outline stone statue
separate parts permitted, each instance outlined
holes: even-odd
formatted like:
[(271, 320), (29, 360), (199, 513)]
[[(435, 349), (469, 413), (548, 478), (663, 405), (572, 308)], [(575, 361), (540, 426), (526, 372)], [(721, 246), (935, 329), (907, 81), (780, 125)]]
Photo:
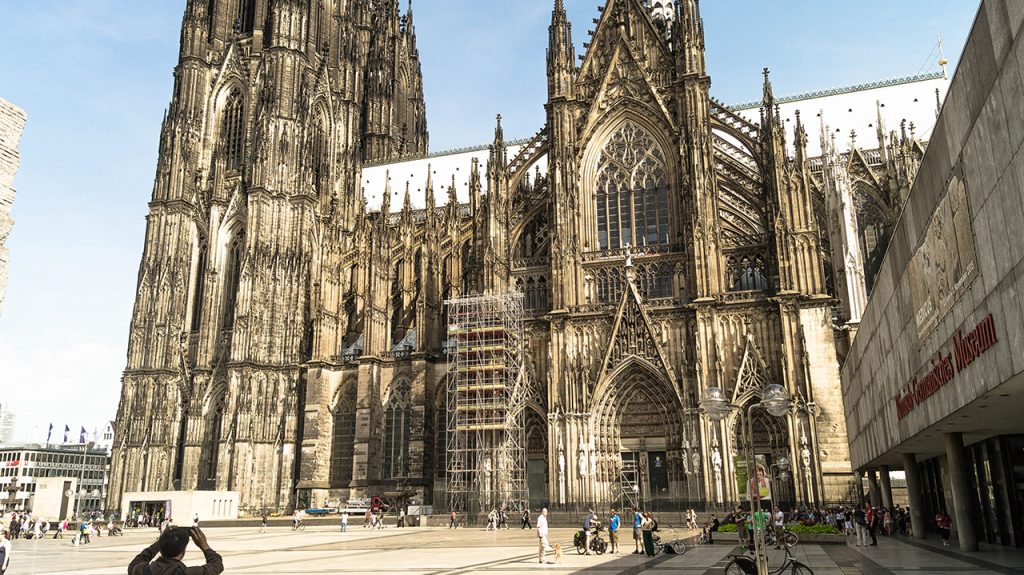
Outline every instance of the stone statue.
[(682, 458), (683, 471), (686, 476), (690, 475), (691, 473), (689, 457), (688, 456), (685, 449), (684, 450)]
[(712, 456), (712, 463), (716, 476), (720, 476), (722, 469), (723, 461), (719, 449), (715, 446)]
[(579, 453), (578, 472), (581, 477), (587, 475), (588, 469), (587, 454), (584, 448), (580, 447)]
[(565, 469), (565, 463), (566, 463), (563, 449), (560, 445), (558, 456), (558, 471), (560, 477), (564, 477)]

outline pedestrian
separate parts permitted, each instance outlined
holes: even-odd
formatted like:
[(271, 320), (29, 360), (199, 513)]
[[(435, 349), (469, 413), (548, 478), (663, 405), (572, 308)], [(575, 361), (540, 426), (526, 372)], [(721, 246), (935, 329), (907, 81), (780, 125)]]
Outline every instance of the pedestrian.
[(776, 538), (776, 544), (775, 549), (780, 549), (784, 542), (785, 529), (784, 514), (778, 506), (775, 506), (773, 512), (773, 517), (772, 515), (774, 529)]
[(636, 507), (632, 507), (633, 519), (633, 527), (632, 532), (635, 545), (635, 550), (633, 554), (641, 554), (642, 532), (642, 524), (643, 518)]
[(365, 528), (369, 527), (373, 527), (372, 521), (373, 519), (373, 513), (371, 509), (367, 509), (365, 513), (364, 519), (364, 523), (363, 527)]
[[(132, 560), (128, 568), (128, 575), (218, 575), (224, 571), (223, 561), (220, 555), (209, 547), (205, 534), (197, 527), (171, 528), (162, 533), (154, 544), (144, 550)], [(190, 539), (204, 553), (206, 564), (200, 567), (186, 567), (182, 561)], [(153, 561), (159, 551), (160, 557)]]
[(742, 547), (748, 545), (748, 539), (747, 516), (744, 510), (738, 507), (736, 511), (736, 521), (739, 545)]
[(488, 513), (487, 531), (490, 531), (496, 529), (497, 517), (496, 511), (497, 510), (493, 509)]
[(342, 513), (341, 518), (341, 532), (345, 533), (347, 530), (349, 520), (348, 515), (347, 513)]
[(170, 517), (166, 517), (159, 527), (159, 532), (162, 533), (168, 529), (172, 524), (172, 520)]
[(641, 527), (644, 551), (647, 556), (654, 557), (656, 553), (654, 547), (653, 534), (657, 527), (657, 524), (650, 512), (645, 512), (643, 515), (643, 519)]
[(406, 517), (404, 508), (400, 509), (399, 517), (396, 526), (399, 528), (404, 528), (405, 526), (405, 519)]
[(525, 508), (523, 511), (522, 520), (522, 529), (532, 529), (530, 514), (529, 509)]
[(620, 517), (617, 514), (615, 508), (611, 508), (608, 524), (609, 540), (611, 553), (617, 555), (619, 554), (618, 533), (621, 521)]
[(57, 527), (53, 536), (53, 539), (63, 539), (63, 533), (67, 528), (67, 520), (65, 519), (57, 524)]
[(856, 533), (856, 546), (858, 547), (867, 546), (867, 531), (868, 533), (867, 515), (864, 509), (859, 506), (854, 512), (853, 516)]
[(944, 546), (947, 547), (950, 545), (950, 533), (952, 522), (951, 517), (942, 509), (936, 515), (935, 520), (941, 536)]
[(449, 529), (452, 529), (457, 528), (457, 512), (453, 510), (450, 514), (450, 520)]
[(8, 533), (5, 529), (0, 529), (0, 575), (4, 574), (8, 568), (12, 551), (12, 545), (8, 537)]
[(546, 554), (550, 548), (548, 541), (548, 523), (547, 516), (548, 512), (547, 508), (543, 508), (537, 518), (537, 524), (536, 528), (538, 540), (538, 563), (551, 563), (546, 560)]
[(90, 525), (88, 521), (84, 517), (80, 525), (80, 544), (90, 544)]
[(583, 529), (585, 537), (585, 555), (591, 555), (591, 544), (593, 536), (592, 529), (596, 527), (595, 522), (596, 516), (592, 508), (590, 508), (587, 515), (584, 520), (583, 525)]
[(869, 504), (867, 508), (866, 518), (868, 531), (871, 539), (871, 546), (877, 546), (877, 530), (881, 519), (877, 510)]
[(507, 521), (508, 518), (506, 510), (503, 508), (499, 508), (499, 521), (498, 528), (504, 527), (505, 529), (509, 529)]
[(261, 513), (261, 525), (258, 533), (265, 533), (267, 529), (268, 520), (268, 516), (266, 512)]
[(714, 534), (719, 530), (720, 524), (716, 514), (712, 514), (705, 528), (705, 532), (706, 540), (708, 544), (714, 544)]

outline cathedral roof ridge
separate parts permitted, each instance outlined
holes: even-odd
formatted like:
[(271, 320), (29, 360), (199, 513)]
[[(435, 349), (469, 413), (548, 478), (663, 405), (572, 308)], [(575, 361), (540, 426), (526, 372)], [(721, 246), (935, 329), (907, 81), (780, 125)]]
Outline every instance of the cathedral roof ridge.
[[(364, 164), (365, 168), (382, 166), (392, 164), (429, 159), (433, 158), (457, 155), (467, 153), (486, 151), (490, 148), (491, 143), (439, 150), (425, 154), (411, 154), (370, 162)], [(524, 145), (530, 142), (533, 138), (521, 138), (505, 142), (507, 147), (511, 147)]]
[[(784, 104), (839, 95), (918, 82), (940, 79), (944, 77), (942, 71), (934, 71), (915, 75), (895, 77), (871, 82), (816, 91), (807, 92), (776, 98), (776, 104)], [(727, 108), (733, 111), (746, 110), (759, 108), (764, 104), (760, 99), (732, 104), (726, 104)]]

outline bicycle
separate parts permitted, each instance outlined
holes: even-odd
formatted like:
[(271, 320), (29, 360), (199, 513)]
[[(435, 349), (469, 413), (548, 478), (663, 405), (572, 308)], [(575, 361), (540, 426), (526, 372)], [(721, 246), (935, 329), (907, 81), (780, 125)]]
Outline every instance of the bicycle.
[(666, 525), (669, 536), (663, 540), (659, 532), (652, 533), (652, 538), (654, 543), (655, 555), (663, 552), (681, 555), (686, 553), (687, 549), (684, 541), (675, 537), (675, 529), (670, 525)]
[[(758, 572), (755, 558), (750, 555), (753, 550), (748, 548), (746, 552), (742, 554), (733, 554), (729, 555), (732, 559), (727, 565), (724, 571), (726, 575), (757, 575)], [(790, 573), (793, 575), (815, 575), (812, 569), (808, 566), (798, 561), (791, 553), (791, 546), (784, 547), (786, 558), (785, 562), (775, 571), (770, 571), (770, 575), (781, 575), (785, 573)]]
[[(590, 544), (590, 551), (600, 555), (604, 554), (607, 550), (609, 543), (599, 536), (604, 527), (599, 526), (591, 530), (593, 534)], [(581, 555), (586, 553), (586, 533), (582, 530), (578, 530), (574, 536), (574, 546), (576, 547), (577, 553)]]
[(771, 547), (780, 547), (783, 545), (787, 547), (793, 547), (798, 543), (799, 539), (796, 534), (784, 528), (781, 546), (774, 529), (766, 530), (765, 533), (765, 545)]
[(303, 521), (299, 521), (297, 522), (293, 521), (291, 528), (292, 531), (304, 531), (306, 526), (304, 522)]

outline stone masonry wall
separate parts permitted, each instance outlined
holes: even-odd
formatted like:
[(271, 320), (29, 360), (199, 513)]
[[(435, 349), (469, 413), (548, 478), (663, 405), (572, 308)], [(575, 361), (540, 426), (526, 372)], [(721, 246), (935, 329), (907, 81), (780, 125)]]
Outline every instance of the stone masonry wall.
[[(898, 447), (1024, 370), (1024, 317), (1019, 294), (1024, 293), (1024, 236), (1018, 232), (1024, 219), (1024, 81), (1024, 3), (1016, 0), (985, 0), (982, 4), (905, 209), (896, 228), (858, 334), (841, 375), (853, 467), (857, 469), (899, 459)], [(922, 329), (920, 317), (928, 317), (929, 308), (918, 303), (921, 291), (942, 282), (948, 269), (932, 266), (914, 271), (913, 261), (930, 233), (947, 238), (961, 227), (932, 224), (939, 208), (950, 200), (962, 204), (950, 190), (957, 181), (965, 182), (969, 226), (964, 225), (957, 242), (973, 233), (976, 275), (962, 284), (963, 293), (938, 309), (927, 328)], [(947, 352), (950, 340), (960, 331), (966, 334), (991, 314), (999, 341), (980, 360), (973, 363), (900, 418), (895, 399), (908, 391), (908, 384), (927, 371), (938, 351)]]
[(2, 314), (7, 282), (8, 252), (5, 243), (13, 225), (10, 213), (15, 195), (13, 181), (20, 162), (18, 146), (27, 118), (26, 113), (0, 97), (0, 314)]

